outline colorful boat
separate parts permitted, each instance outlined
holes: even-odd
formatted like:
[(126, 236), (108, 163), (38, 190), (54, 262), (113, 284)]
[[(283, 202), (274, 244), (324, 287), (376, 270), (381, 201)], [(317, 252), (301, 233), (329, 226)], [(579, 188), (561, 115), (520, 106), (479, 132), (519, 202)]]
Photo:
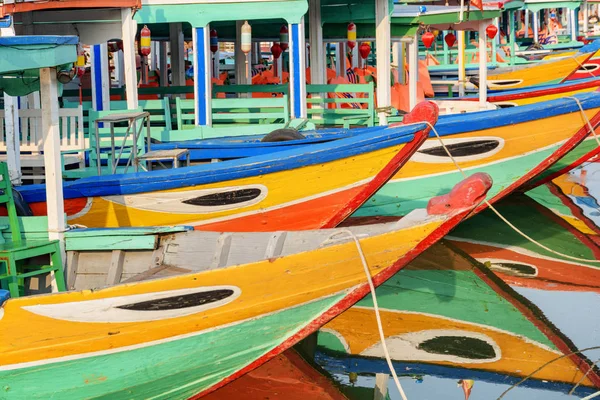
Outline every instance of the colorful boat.
[[(239, 231), (263, 231), (324, 228), (335, 226), (353, 212), (401, 168), (425, 140), (430, 128), (421, 122), (410, 126), (388, 127), (332, 142), (278, 152), (256, 157), (175, 169), (85, 178), (64, 184), (65, 209), (70, 223), (96, 227), (145, 226), (186, 224), (204, 230)], [(44, 215), (46, 208), (45, 185), (30, 185), (19, 189), (35, 215)], [(437, 108), (430, 103), (424, 103), (411, 114), (415, 122), (423, 120), (433, 124), (437, 121)]]
[(486, 210), (463, 224), (448, 237), (452, 243), (491, 269), (507, 283), (520, 286), (547, 290), (584, 291), (600, 292), (600, 262), (600, 247), (589, 237), (549, 210), (527, 196), (522, 195), (509, 198), (498, 204), (497, 208), (504, 217), (520, 230), (545, 246), (568, 256), (590, 261), (586, 262), (567, 258), (550, 252), (524, 238), (498, 218), (493, 212)]
[[(396, 361), (422, 363), (490, 372), (519, 377), (532, 375), (531, 379), (575, 384), (581, 380), (583, 386), (600, 386), (600, 378), (590, 361), (579, 355), (561, 356), (576, 351), (573, 344), (544, 317), (540, 310), (510, 288), (485, 267), (450, 244), (441, 241), (383, 284), (376, 292), (387, 346), (391, 358)], [(372, 298), (368, 296), (325, 325), (319, 333), (319, 345), (326, 349), (359, 357), (381, 359), (383, 352), (374, 312)], [(552, 360), (547, 366), (535, 372), (539, 367)]]
[[(466, 180), (449, 194), (432, 199), (426, 210), (416, 211), (399, 222), (346, 229), (266, 233), (185, 232), (179, 237), (172, 237), (161, 247), (163, 258), (151, 263), (136, 265), (142, 270), (127, 283), (106, 288), (10, 299), (0, 308), (0, 350), (3, 356), (0, 362), (0, 379), (12, 398), (43, 399), (58, 397), (65, 400), (86, 398), (175, 399), (197, 398), (254, 369), (299, 341), (368, 293), (367, 273), (378, 286), (453, 228), (483, 199), (491, 184), (489, 176), (477, 174)], [(141, 280), (159, 276), (150, 272), (162, 267), (162, 273), (173, 268), (178, 275), (152, 280)], [(182, 275), (182, 267), (187, 265), (194, 272)], [(187, 263), (181, 262), (187, 252)], [(110, 272), (108, 262), (103, 269)]]
[[(487, 87), (492, 90), (504, 90), (521, 88), (546, 84), (560, 83), (565, 81), (593, 56), (595, 52), (591, 52), (573, 57), (568, 57), (556, 60), (543, 61), (530, 65), (497, 69), (491, 74), (487, 75)], [(479, 85), (478, 78), (472, 76), (470, 79), (472, 83)]]
[[(581, 104), (593, 126), (597, 126), (600, 121), (600, 95), (596, 93), (576, 94), (573, 99), (564, 99), (499, 110), (474, 113), (467, 115), (441, 115), (435, 128), (461, 167), (470, 172), (485, 172), (492, 175), (495, 183), (488, 196), (488, 200), (495, 201), (529, 182), (535, 182), (546, 174), (564, 173), (599, 151), (594, 139), (589, 137), (589, 132), (577, 102)], [(430, 137), (401, 170), (355, 213), (353, 217), (395, 217), (404, 215), (412, 209), (422, 207), (431, 196), (435, 196), (439, 191), (447, 190), (462, 177), (434, 134), (430, 133)], [(307, 138), (273, 143), (260, 142), (264, 135), (171, 143), (163, 148), (181, 147), (190, 149), (198, 159), (206, 159), (226, 157), (243, 157), (256, 154), (267, 154), (288, 146), (296, 148), (302, 145), (360, 134), (374, 128), (348, 130), (340, 129), (302, 132)]]
[[(541, 86), (536, 86), (520, 89), (503, 91), (498, 93), (490, 92), (487, 98), (488, 102), (504, 108), (509, 107), (530, 104), (573, 96), (576, 94), (597, 91), (600, 86), (600, 78), (591, 78), (575, 80), (553, 85)], [(479, 101), (478, 96), (468, 96), (455, 99), (458, 101), (468, 101), (475, 102)], [(452, 98), (445, 101), (454, 101)]]

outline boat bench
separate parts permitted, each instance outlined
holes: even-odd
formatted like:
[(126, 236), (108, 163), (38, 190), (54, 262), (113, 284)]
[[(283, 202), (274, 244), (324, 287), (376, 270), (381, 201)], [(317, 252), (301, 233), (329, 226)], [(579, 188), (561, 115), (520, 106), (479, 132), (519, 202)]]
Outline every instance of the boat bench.
[[(269, 124), (272, 130), (285, 126), (290, 121), (289, 104), (287, 95), (282, 95), (282, 97), (252, 98), (248, 98), (212, 99), (212, 116), (213, 126), (225, 125), (232, 130), (236, 130), (241, 126), (255, 126), (261, 124)], [(194, 100), (176, 98), (177, 130), (190, 129), (195, 127), (195, 117)]]
[(348, 128), (353, 125), (369, 126), (373, 126), (375, 121), (374, 88), (373, 83), (365, 84), (313, 84), (307, 85), (307, 103), (310, 107), (306, 111), (311, 122), (318, 126), (341, 126)]

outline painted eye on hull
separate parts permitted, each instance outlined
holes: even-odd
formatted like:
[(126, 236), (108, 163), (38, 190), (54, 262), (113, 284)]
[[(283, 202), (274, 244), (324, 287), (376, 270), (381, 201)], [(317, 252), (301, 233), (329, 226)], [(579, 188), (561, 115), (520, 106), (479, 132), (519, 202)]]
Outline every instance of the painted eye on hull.
[(537, 270), (535, 267), (528, 265), (516, 263), (492, 263), (490, 268), (494, 271), (500, 272), (504, 273), (508, 275), (524, 277), (535, 277), (537, 274)]
[(582, 67), (577, 70), (577, 72), (590, 72), (595, 71), (600, 68), (600, 65), (596, 64), (584, 64)]
[(235, 291), (228, 289), (221, 289), (219, 290), (215, 290), (169, 297), (153, 300), (129, 304), (118, 306), (117, 308), (126, 310), (145, 311), (152, 311), (173, 310), (201, 306), (223, 300), (233, 295)]
[[(464, 157), (484, 154), (495, 150), (501, 143), (497, 140), (475, 140), (471, 141), (451, 144), (447, 144), (446, 147), (453, 157)], [(440, 157), (448, 157), (446, 150), (441, 146), (419, 150), (419, 153)]]
[(488, 81), (488, 85), (491, 87), (498, 86), (505, 87), (517, 85), (523, 82), (523, 80), (494, 80), (492, 81)]
[(244, 189), (222, 192), (205, 195), (183, 201), (182, 203), (191, 205), (208, 207), (213, 206), (219, 206), (243, 203), (256, 199), (262, 194), (261, 190), (256, 188), (251, 188), (249, 189)]
[(460, 357), (460, 358), (474, 360), (483, 360), (492, 359), (497, 356), (495, 350), (488, 342), (474, 337), (454, 336), (439, 336), (422, 342), (418, 344), (417, 348), (429, 353)]

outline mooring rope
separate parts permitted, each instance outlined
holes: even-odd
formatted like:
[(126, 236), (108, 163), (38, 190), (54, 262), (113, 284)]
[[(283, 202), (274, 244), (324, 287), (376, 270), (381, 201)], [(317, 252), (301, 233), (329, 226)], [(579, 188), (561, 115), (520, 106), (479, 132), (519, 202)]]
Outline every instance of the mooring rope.
[[(387, 346), (381, 320), (375, 289), (365, 256), (357, 236), (351, 231), (347, 229), (336, 230), (336, 231), (332, 236), (342, 233), (344, 233), (355, 242), (357, 250), (358, 251), (369, 286), (373, 302), (373, 306), (375, 313), (380, 339), (385, 358), (389, 369), (398, 390), (403, 400), (407, 400), (407, 397), (403, 389), (393, 365)], [(332, 240), (331, 235), (328, 240)]]
[(565, 97), (565, 99), (571, 99), (575, 101), (579, 108), (581, 114), (589, 129), (593, 135), (599, 147), (600, 147), (600, 139), (597, 134), (589, 119), (585, 113), (579, 99), (575, 97), (569, 96), (570, 97)]
[[(590, 259), (586, 259), (567, 255), (549, 248), (541, 243), (532, 238), (519, 229), (504, 217), (486, 198), (483, 202), (504, 222), (512, 229), (527, 240), (541, 248), (553, 254), (572, 260), (581, 262), (600, 263), (600, 260)], [(468, 177), (446, 146), (441, 137), (433, 125), (429, 121), (414, 122), (406, 125), (411, 125), (423, 123), (429, 126), (434, 133), (448, 156), (452, 161), (454, 165), (464, 178)], [(588, 119), (588, 121), (590, 128), (591, 124)], [(596, 135), (593, 129), (591, 130)], [(584, 116), (587, 118), (584, 112)]]

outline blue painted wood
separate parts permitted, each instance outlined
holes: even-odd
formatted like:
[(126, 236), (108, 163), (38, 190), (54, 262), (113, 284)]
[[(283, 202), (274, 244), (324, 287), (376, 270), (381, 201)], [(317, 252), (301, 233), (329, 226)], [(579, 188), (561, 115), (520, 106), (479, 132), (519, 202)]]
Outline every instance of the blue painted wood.
[(12, 24), (12, 16), (8, 15), (0, 19), (0, 28), (10, 28), (10, 27)]
[[(411, 126), (384, 127), (372, 130), (367, 133), (353, 136), (340, 140), (274, 152), (269, 154), (217, 163), (205, 164), (182, 168), (106, 176), (95, 176), (64, 183), (64, 199), (87, 197), (131, 194), (186, 187), (260, 175), (311, 165), (315, 165), (372, 151), (407, 142), (413, 139), (414, 133), (425, 128), (425, 124), (416, 124)], [(18, 188), (27, 202), (35, 202), (46, 201), (45, 185), (28, 185)]]
[(29, 35), (26, 36), (0, 37), (0, 46), (7, 46), (30, 45), (75, 45), (79, 43), (79, 40), (77, 36), (57, 36), (51, 35), (47, 36), (33, 35)]
[(208, 121), (209, 119), (206, 98), (209, 85), (208, 81), (210, 74), (206, 69), (205, 58), (207, 57), (206, 44), (204, 39), (206, 27), (201, 27), (196, 29), (195, 58), (194, 66), (195, 80), (197, 87), (196, 101), (197, 103), (196, 121), (197, 125), (204, 126), (208, 125)]
[(94, 73), (93, 80), (94, 78), (95, 90), (94, 105), (96, 111), (103, 111), (102, 74), (102, 61), (101, 50), (100, 45), (93, 45), (92, 47), (93, 55), (92, 60), (93, 58), (94, 68), (91, 69)]
[(292, 60), (295, 64), (293, 67), (293, 78), (291, 82), (293, 86), (292, 111), (292, 118), (301, 118), (301, 111), (302, 103), (304, 100), (301, 95), (301, 86), (303, 83), (300, 77), (300, 53), (301, 55), (300, 46), (304, 43), (300, 37), (300, 24), (291, 24), (291, 30), (292, 46), (291, 50), (293, 54)]

